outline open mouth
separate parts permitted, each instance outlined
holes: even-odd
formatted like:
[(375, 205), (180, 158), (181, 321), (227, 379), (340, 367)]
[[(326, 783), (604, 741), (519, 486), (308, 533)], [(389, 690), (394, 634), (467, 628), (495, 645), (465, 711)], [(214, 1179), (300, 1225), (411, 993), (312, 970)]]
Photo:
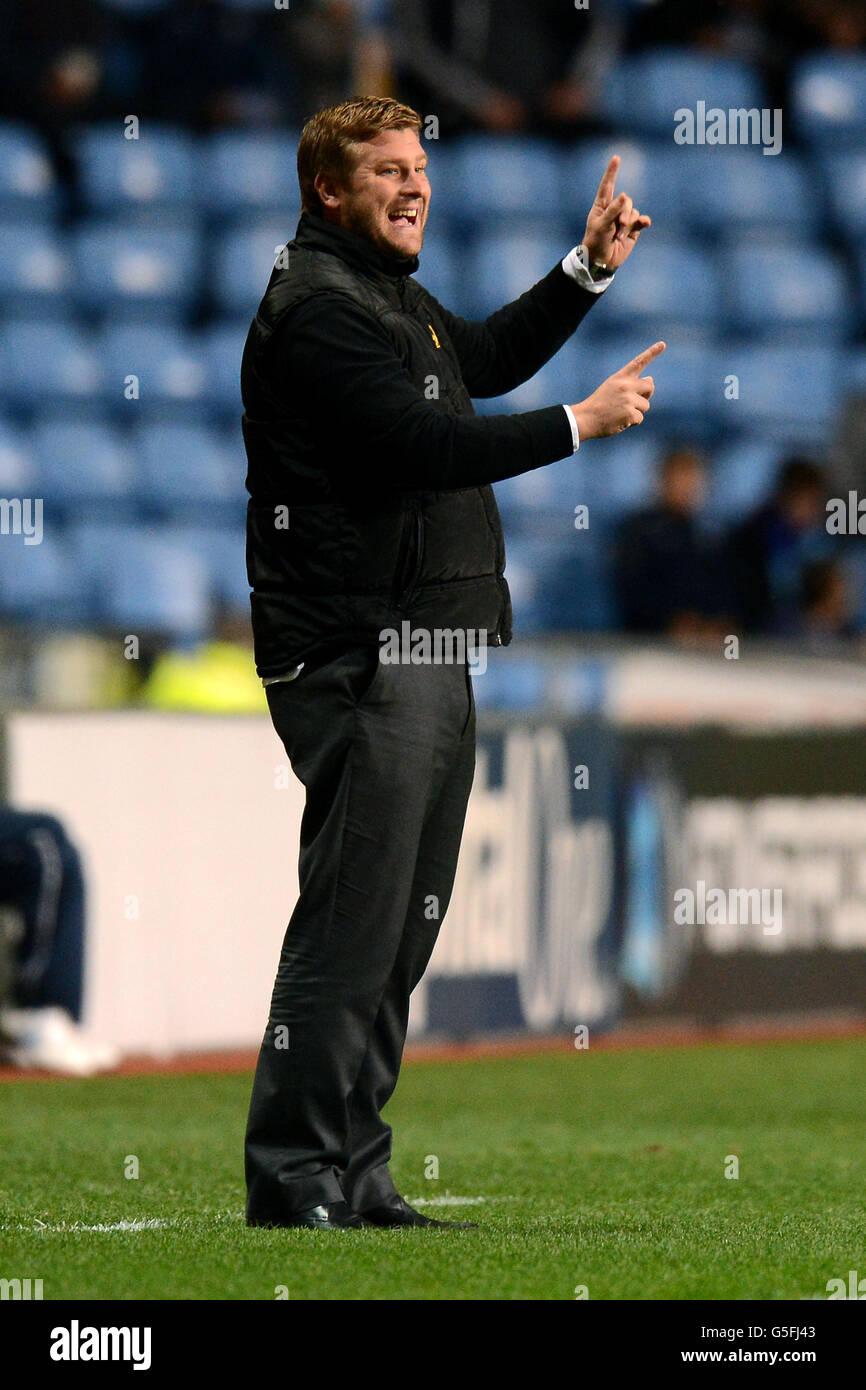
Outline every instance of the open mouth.
[(389, 213), (389, 220), (392, 226), (399, 227), (415, 227), (417, 222), (419, 210), (416, 206), (412, 208), (401, 208), (393, 212)]

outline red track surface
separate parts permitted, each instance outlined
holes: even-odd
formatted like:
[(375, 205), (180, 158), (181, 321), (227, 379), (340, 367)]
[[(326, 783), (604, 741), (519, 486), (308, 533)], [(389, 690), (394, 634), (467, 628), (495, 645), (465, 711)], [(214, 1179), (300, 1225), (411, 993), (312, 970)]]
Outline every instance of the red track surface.
[[(689, 1048), (720, 1045), (737, 1046), (758, 1043), (825, 1041), (832, 1038), (866, 1037), (866, 1018), (836, 1018), (797, 1020), (749, 1020), (705, 1029), (688, 1023), (627, 1026), (590, 1039), (589, 1052), (604, 1052), (656, 1048)], [(573, 1034), (550, 1036), (521, 1036), (407, 1045), (406, 1064), (443, 1061), (464, 1062), (482, 1059), (536, 1055), (543, 1052), (569, 1052), (574, 1048)], [(185, 1075), (197, 1073), (239, 1073), (253, 1070), (256, 1058), (254, 1050), (192, 1052), (165, 1057), (129, 1057), (113, 1075)], [(0, 1082), (62, 1079), (49, 1073), (0, 1067)]]

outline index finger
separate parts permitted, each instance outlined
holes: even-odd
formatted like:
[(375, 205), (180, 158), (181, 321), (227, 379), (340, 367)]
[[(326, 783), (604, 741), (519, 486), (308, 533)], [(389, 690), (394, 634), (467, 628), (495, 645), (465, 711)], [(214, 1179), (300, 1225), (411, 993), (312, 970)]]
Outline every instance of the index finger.
[(665, 351), (667, 344), (663, 341), (659, 341), (639, 354), (626, 366), (625, 371), (633, 371), (640, 375), (649, 365), (653, 361)]
[(596, 202), (606, 206), (613, 196), (617, 172), (621, 161), (619, 156), (614, 155), (610, 160), (601, 180), (596, 197)]

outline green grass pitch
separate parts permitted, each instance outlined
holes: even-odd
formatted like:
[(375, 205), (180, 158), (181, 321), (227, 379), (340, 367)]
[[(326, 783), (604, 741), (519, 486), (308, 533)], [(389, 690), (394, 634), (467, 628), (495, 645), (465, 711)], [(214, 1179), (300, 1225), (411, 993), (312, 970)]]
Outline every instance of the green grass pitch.
[[(478, 1232), (424, 1230), (335, 1232), (247, 1230), (243, 1222), (242, 1139), (249, 1075), (133, 1076), (82, 1082), (18, 1082), (0, 1088), (0, 1277), (43, 1279), (44, 1299), (574, 1299), (580, 1286), (594, 1299), (825, 1299), (827, 1280), (866, 1270), (864, 1078), (866, 1039), (631, 1052), (568, 1051), (525, 1057), (407, 1064), (388, 1114), (396, 1133), (393, 1169), (399, 1188), (432, 1215), (472, 1216)], [(484, 1199), (449, 1207), (452, 1198)]]

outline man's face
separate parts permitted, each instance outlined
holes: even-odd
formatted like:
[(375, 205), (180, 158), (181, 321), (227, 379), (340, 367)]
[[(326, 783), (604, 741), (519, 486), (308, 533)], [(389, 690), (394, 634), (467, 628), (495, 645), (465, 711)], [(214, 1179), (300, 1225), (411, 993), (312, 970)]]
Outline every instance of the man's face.
[(357, 162), (347, 189), (320, 175), (316, 181), (326, 219), (366, 238), (388, 254), (409, 259), (420, 254), (432, 191), (426, 174), (427, 157), (415, 131), (409, 127), (381, 132), (374, 139), (357, 144)]

